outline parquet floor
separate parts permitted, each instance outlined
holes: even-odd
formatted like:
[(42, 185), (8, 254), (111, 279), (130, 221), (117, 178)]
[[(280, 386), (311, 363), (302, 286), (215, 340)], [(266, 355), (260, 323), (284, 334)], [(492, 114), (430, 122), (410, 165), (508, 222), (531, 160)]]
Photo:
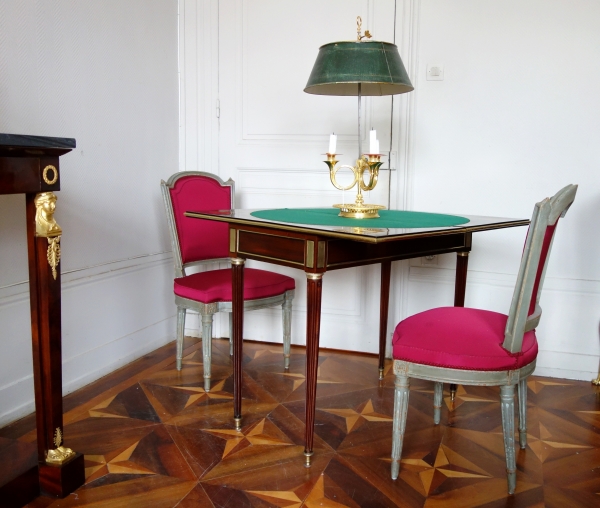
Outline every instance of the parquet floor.
[[(35, 508), (56, 507), (261, 507), (508, 507), (600, 507), (600, 391), (587, 382), (534, 377), (529, 380), (528, 448), (518, 451), (517, 493), (511, 497), (507, 496), (498, 388), (460, 387), (453, 409), (447, 392), (440, 426), (432, 425), (433, 386), (427, 382), (413, 381), (400, 479), (393, 481), (389, 478), (394, 377), (389, 362), (383, 383), (378, 381), (376, 359), (372, 356), (326, 351), (320, 353), (316, 418), (315, 455), (311, 469), (303, 467), (304, 373), (304, 348), (293, 346), (290, 373), (283, 373), (282, 346), (244, 342), (243, 430), (234, 431), (232, 419), (232, 377), (227, 340), (213, 341), (213, 388), (208, 394), (203, 390), (201, 343), (189, 340), (182, 372), (175, 371), (172, 344), (65, 398), (65, 445), (85, 454), (87, 484), (63, 500), (40, 497), (27, 506)], [(35, 440), (32, 417), (0, 429), (0, 437), (26, 442)]]

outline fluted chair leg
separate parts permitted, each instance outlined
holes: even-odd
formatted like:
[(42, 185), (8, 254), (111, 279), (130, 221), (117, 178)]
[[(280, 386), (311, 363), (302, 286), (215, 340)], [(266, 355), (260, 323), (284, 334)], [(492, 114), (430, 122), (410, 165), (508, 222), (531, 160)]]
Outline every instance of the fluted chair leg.
[(233, 313), (231, 312), (227, 314), (229, 314), (229, 355), (233, 357)]
[(185, 323), (186, 309), (178, 306), (177, 311), (176, 341), (176, 369), (181, 371), (182, 367), (183, 345)]
[(508, 493), (514, 494), (516, 486), (516, 460), (515, 456), (514, 427), (514, 385), (506, 385), (500, 387), (500, 391), (502, 418), (504, 441), (507, 469)]
[(284, 367), (285, 372), (289, 370), (290, 362), (291, 340), (291, 327), (292, 307), (293, 293), (287, 292), (286, 291), (284, 303), (282, 305), (283, 334), (283, 345)]
[(202, 323), (202, 342), (203, 356), (204, 378), (204, 388), (206, 392), (210, 392), (211, 376), (211, 368), (212, 346), (212, 331), (213, 313), (201, 313)]
[(408, 376), (398, 375), (397, 374), (395, 384), (394, 410), (393, 417), (392, 454), (391, 457), (391, 476), (393, 480), (397, 479), (399, 475), (400, 461), (402, 452), (403, 440), (405, 431), (407, 415), (409, 394), (409, 380)]
[(443, 382), (434, 382), (434, 422), (437, 426), (440, 422), (442, 401), (443, 397)]
[(521, 449), (525, 449), (527, 445), (527, 378), (519, 380), (518, 389), (519, 415), (519, 441)]

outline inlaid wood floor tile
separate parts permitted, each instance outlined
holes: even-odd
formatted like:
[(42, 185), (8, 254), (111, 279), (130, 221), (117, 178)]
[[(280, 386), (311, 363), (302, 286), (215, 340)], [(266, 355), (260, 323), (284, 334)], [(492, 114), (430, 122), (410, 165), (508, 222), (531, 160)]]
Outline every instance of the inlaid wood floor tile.
[[(517, 488), (514, 496), (508, 496), (498, 388), (459, 386), (453, 402), (446, 386), (440, 424), (433, 425), (433, 383), (411, 379), (408, 415), (399, 479), (391, 481), (390, 466), (394, 380), (390, 362), (386, 362), (384, 379), (379, 382), (376, 357), (324, 350), (319, 359), (313, 464), (304, 468), (305, 348), (292, 346), (291, 369), (283, 371), (282, 345), (244, 342), (244, 382), (241, 431), (234, 430), (232, 410), (233, 382), (228, 340), (214, 340), (211, 391), (204, 390), (201, 342), (188, 342), (181, 371), (160, 351), (153, 354), (157, 364), (151, 366), (146, 359), (132, 365), (130, 378), (121, 369), (111, 383), (106, 379), (66, 398), (65, 445), (85, 454), (86, 484), (62, 501), (41, 496), (28, 506), (35, 508), (82, 506), (95, 507), (236, 507), (488, 507), (600, 507), (600, 390), (589, 383), (532, 376), (528, 382), (527, 449), (517, 449)], [(0, 430), (0, 435), (34, 444), (35, 437), (30, 418), (25, 420), (19, 433), (18, 423)]]
[(119, 483), (102, 485), (92, 488), (81, 488), (64, 499), (55, 501), (47, 506), (51, 508), (65, 508), (86, 506), (91, 507), (130, 508), (171, 508), (178, 505), (196, 485), (197, 481), (187, 481), (176, 478), (156, 475), (141, 477)]

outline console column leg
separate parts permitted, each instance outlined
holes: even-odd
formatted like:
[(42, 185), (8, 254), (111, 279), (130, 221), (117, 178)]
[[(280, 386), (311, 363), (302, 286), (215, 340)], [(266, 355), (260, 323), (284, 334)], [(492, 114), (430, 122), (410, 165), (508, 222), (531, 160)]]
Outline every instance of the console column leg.
[(317, 377), (319, 346), (321, 305), (322, 283), (322, 278), (323, 274), (317, 274), (307, 273), (307, 329), (306, 370), (305, 374), (306, 384), (305, 429), (305, 466), (310, 467), (313, 453), (314, 429), (316, 402)]
[(51, 496), (64, 497), (83, 484), (85, 480), (84, 460), (83, 455), (63, 446), (64, 431), (63, 424), (62, 389), (61, 322), (60, 241), (62, 231), (53, 218), (57, 197), (51, 192), (26, 195), (26, 209), (32, 337), (32, 347), (40, 488)]
[(387, 334), (387, 328), (389, 304), (390, 278), (391, 270), (391, 261), (385, 261), (381, 263), (381, 281), (380, 304), (380, 320), (379, 343), (379, 379), (382, 380), (384, 376), (385, 353)]

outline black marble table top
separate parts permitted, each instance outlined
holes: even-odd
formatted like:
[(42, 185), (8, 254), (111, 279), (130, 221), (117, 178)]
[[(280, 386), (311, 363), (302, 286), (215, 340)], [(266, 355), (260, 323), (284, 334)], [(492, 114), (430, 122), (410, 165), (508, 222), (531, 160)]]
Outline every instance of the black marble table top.
[(76, 146), (76, 140), (72, 138), (64, 138), (29, 135), (10, 134), (0, 133), (0, 147), (7, 147), (34, 148), (55, 148), (74, 149)]
[(0, 133), (0, 157), (28, 157), (51, 156), (61, 156), (73, 150), (76, 146), (76, 140), (72, 138), (46, 137), (47, 136), (24, 135)]

